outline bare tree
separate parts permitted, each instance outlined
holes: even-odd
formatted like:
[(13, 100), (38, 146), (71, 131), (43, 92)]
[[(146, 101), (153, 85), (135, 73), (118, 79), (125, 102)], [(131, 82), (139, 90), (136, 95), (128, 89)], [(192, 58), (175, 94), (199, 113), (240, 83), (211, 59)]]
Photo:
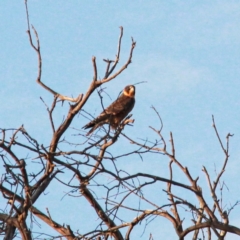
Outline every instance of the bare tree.
[[(64, 134), (69, 131), (73, 120), (77, 116), (83, 117), (89, 114), (83, 109), (93, 91), (98, 91), (102, 85), (116, 78), (128, 67), (131, 62), (136, 42), (132, 39), (129, 56), (125, 64), (117, 70), (121, 49), (121, 42), (123, 35), (123, 30), (121, 26), (116, 57), (114, 60), (105, 59), (106, 67), (104, 78), (99, 81), (96, 57), (92, 57), (93, 73), (93, 79), (90, 83), (87, 92), (74, 98), (62, 95), (45, 84), (41, 81), (42, 63), (39, 38), (36, 29), (32, 26), (31, 32), (28, 11), (26, 0), (26, 7), (29, 41), (38, 58), (38, 70), (37, 83), (53, 95), (53, 101), (50, 107), (47, 107), (52, 134), (46, 146), (33, 138), (23, 126), (16, 129), (1, 129), (0, 146), (0, 154), (2, 165), (5, 170), (1, 177), (0, 189), (5, 206), (1, 206), (0, 221), (0, 233), (8, 240), (19, 237), (25, 240), (45, 238), (55, 239), (63, 237), (67, 239), (105, 239), (128, 240), (136, 226), (145, 220), (145, 225), (143, 229), (152, 221), (160, 217), (171, 222), (178, 238), (182, 240), (189, 234), (194, 239), (212, 239), (213, 235), (220, 239), (225, 239), (228, 232), (240, 235), (240, 228), (230, 225), (228, 216), (238, 203), (228, 208), (223, 208), (221, 195), (217, 194), (217, 188), (224, 184), (221, 180), (229, 159), (229, 142), (231, 134), (227, 134), (225, 146), (219, 136), (214, 117), (212, 117), (213, 127), (225, 157), (221, 170), (215, 178), (210, 175), (206, 167), (202, 168), (208, 184), (208, 189), (212, 198), (210, 202), (204, 195), (202, 189), (198, 184), (198, 177), (192, 176), (187, 167), (183, 166), (176, 158), (173, 134), (171, 132), (169, 145), (162, 134), (163, 122), (156, 109), (152, 107), (159, 122), (159, 127), (150, 127), (150, 130), (155, 132), (159, 140), (135, 140), (123, 130), (134, 121), (130, 115), (123, 120), (115, 131), (111, 131), (108, 126), (103, 127), (96, 133), (86, 137), (84, 130), (74, 129), (77, 138), (77, 142), (65, 138)], [(83, 197), (90, 206), (98, 221), (95, 221), (88, 216), (82, 216), (73, 209), (68, 213), (82, 219), (93, 224), (92, 231), (86, 231), (79, 226), (79, 230), (71, 228), (71, 223), (67, 225), (61, 224), (51, 214), (48, 208), (44, 210), (36, 207), (37, 202), (41, 199), (53, 180), (57, 180), (56, 184), (67, 187), (69, 191), (66, 197)], [(168, 163), (169, 178), (164, 178), (160, 176), (143, 173), (130, 174), (126, 169), (119, 169), (116, 159), (138, 156), (142, 159), (148, 158), (149, 154), (166, 158)], [(57, 126), (53, 114), (61, 105), (65, 101), (69, 102), (69, 109), (63, 122)], [(119, 137), (125, 139), (134, 149), (129, 152), (117, 153), (109, 147), (118, 144)], [(38, 222), (37, 218), (56, 231), (56, 235), (50, 235), (46, 232), (36, 233)], [(173, 166), (177, 167), (186, 179), (187, 183), (174, 180)], [(154, 193), (159, 190), (159, 182), (167, 198), (155, 200)], [(185, 198), (183, 194), (175, 193), (178, 189), (187, 192), (193, 196), (194, 201)], [(22, 159), (19, 154), (19, 149), (35, 157)], [(58, 200), (54, 199), (59, 208), (64, 208)], [(148, 238), (154, 240), (154, 231)], [(187, 222), (188, 226), (184, 227), (182, 222)], [(69, 177), (60, 178), (63, 174)], [(184, 213), (182, 209), (188, 213)]]

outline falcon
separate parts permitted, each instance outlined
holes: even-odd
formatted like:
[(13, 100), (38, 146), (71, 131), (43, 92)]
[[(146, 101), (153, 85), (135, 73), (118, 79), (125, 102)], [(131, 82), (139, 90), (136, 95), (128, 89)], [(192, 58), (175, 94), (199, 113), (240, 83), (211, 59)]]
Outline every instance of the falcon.
[(85, 135), (89, 135), (95, 130), (99, 127), (105, 124), (109, 124), (113, 129), (116, 129), (124, 118), (128, 115), (133, 108), (135, 103), (135, 86), (131, 85), (127, 85), (124, 89), (122, 94), (109, 106), (96, 118), (87, 124), (82, 128), (86, 129), (91, 128), (89, 132)]

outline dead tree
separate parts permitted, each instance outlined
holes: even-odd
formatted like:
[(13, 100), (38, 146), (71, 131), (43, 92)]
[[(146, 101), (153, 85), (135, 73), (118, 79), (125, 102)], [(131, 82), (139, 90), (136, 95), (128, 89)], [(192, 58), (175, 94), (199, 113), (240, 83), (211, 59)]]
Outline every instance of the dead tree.
[[(123, 30), (121, 26), (117, 52), (115, 60), (105, 60), (106, 66), (104, 78), (99, 81), (96, 57), (92, 57), (93, 73), (93, 79), (90, 83), (87, 91), (74, 98), (66, 96), (54, 90), (41, 81), (42, 61), (38, 33), (34, 27), (30, 30), (28, 11), (26, 2), (29, 41), (38, 58), (38, 70), (37, 83), (53, 95), (53, 101), (51, 107), (47, 107), (52, 134), (46, 146), (36, 139), (22, 126), (16, 129), (7, 129), (1, 128), (0, 147), (1, 167), (4, 171), (1, 177), (0, 189), (5, 206), (1, 205), (0, 222), (0, 233), (7, 240), (17, 237), (27, 240), (36, 238), (38, 218), (57, 233), (50, 236), (44, 231), (37, 238), (43, 238), (57, 239), (62, 237), (69, 240), (78, 239), (107, 239), (126, 240), (130, 239), (136, 225), (146, 220), (145, 224), (160, 217), (171, 222), (179, 239), (183, 240), (187, 235), (191, 235), (193, 239), (197, 239), (201, 236), (211, 239), (214, 234), (219, 239), (224, 239), (229, 232), (240, 236), (240, 228), (230, 225), (229, 214), (238, 203), (227, 210), (223, 209), (216, 191), (224, 172), (229, 159), (229, 140), (232, 135), (227, 133), (226, 147), (220, 138), (213, 118), (213, 127), (225, 157), (221, 170), (214, 181), (204, 166), (202, 170), (206, 177), (213, 204), (203, 195), (202, 187), (198, 185), (198, 177), (192, 175), (189, 170), (178, 161), (175, 152), (173, 134), (170, 132), (170, 142), (169, 147), (162, 133), (163, 124), (160, 115), (153, 106), (153, 110), (161, 123), (159, 129), (150, 127), (159, 139), (155, 141), (138, 141), (124, 132), (126, 126), (133, 122), (128, 115), (113, 133), (107, 125), (87, 138), (82, 130), (74, 129), (78, 138), (76, 143), (64, 138), (64, 134), (69, 130), (73, 120), (77, 116), (82, 117), (86, 113), (83, 108), (93, 92), (97, 90), (104, 84), (118, 77), (131, 63), (132, 57), (136, 42), (132, 39), (129, 56), (124, 65), (117, 70), (121, 49), (121, 42), (123, 35)], [(68, 197), (84, 197), (86, 204), (90, 205), (95, 215), (94, 221), (87, 216), (83, 216), (73, 208), (69, 213), (77, 218), (83, 217), (87, 222), (96, 222), (91, 231), (86, 231), (79, 226), (79, 229), (72, 229), (71, 223), (63, 224), (51, 214), (51, 209), (40, 209), (36, 207), (38, 201), (43, 197), (53, 180), (58, 184), (60, 190), (62, 185), (69, 189)], [(148, 158), (149, 154), (166, 159), (168, 164), (169, 177), (165, 178), (147, 173), (128, 173), (127, 169), (119, 169), (116, 159), (139, 156), (143, 159)], [(62, 102), (69, 102), (69, 109), (63, 122), (57, 126), (53, 116), (54, 111), (61, 107)], [(109, 148), (118, 143), (119, 138), (124, 139), (135, 148), (129, 152), (116, 153)], [(196, 198), (198, 205), (178, 194), (173, 193), (176, 188), (184, 190)], [(174, 180), (173, 165), (178, 168), (186, 178), (188, 184)], [(154, 199), (154, 192), (159, 190), (159, 182), (166, 195), (165, 199)], [(182, 207), (186, 209), (191, 216), (188, 227), (184, 228), (183, 223), (186, 217), (181, 212)], [(30, 154), (32, 158), (21, 158), (21, 151)], [(59, 204), (59, 209), (64, 208), (58, 199), (54, 199), (55, 204)], [(70, 176), (68, 180), (60, 178), (63, 174)], [(145, 189), (151, 189), (152, 194), (145, 194)], [(154, 239), (154, 231), (148, 239)], [(35, 45), (33, 37), (37, 40)]]

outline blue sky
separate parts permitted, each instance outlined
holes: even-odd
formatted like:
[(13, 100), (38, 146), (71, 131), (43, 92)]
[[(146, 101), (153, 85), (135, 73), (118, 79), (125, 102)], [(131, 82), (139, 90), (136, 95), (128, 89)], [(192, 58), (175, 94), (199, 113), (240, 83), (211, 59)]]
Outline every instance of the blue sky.
[[(37, 30), (40, 38), (43, 64), (42, 81), (62, 94), (76, 97), (78, 94), (86, 91), (93, 76), (91, 58), (96, 55), (99, 72), (99, 78), (103, 77), (105, 68), (102, 58), (115, 58), (120, 25), (124, 27), (124, 32), (120, 65), (124, 63), (128, 56), (132, 37), (137, 41), (132, 63), (125, 72), (113, 81), (104, 85), (111, 98), (104, 96), (104, 102), (106, 106), (115, 98), (124, 86), (142, 81), (148, 82), (136, 86), (136, 103), (133, 113), (135, 119), (134, 128), (129, 128), (129, 132), (134, 138), (145, 137), (153, 139), (157, 138), (147, 126), (159, 127), (157, 117), (151, 108), (152, 104), (160, 113), (164, 124), (163, 134), (167, 140), (172, 130), (175, 141), (177, 158), (192, 171), (194, 175), (200, 177), (200, 183), (207, 184), (201, 169), (205, 165), (213, 177), (216, 165), (218, 171), (224, 158), (212, 127), (211, 116), (214, 115), (220, 135), (224, 141), (228, 132), (235, 134), (230, 143), (230, 161), (223, 178), (229, 189), (224, 199), (226, 204), (234, 204), (239, 198), (240, 187), (236, 184), (239, 178), (240, 106), (239, 92), (240, 60), (239, 56), (240, 48), (240, 1), (234, 1), (113, 1), (49, 1), (29, 0), (30, 20)], [(37, 58), (28, 41), (24, 1), (0, 1), (0, 22), (1, 36), (0, 61), (1, 95), (0, 128), (19, 127), (22, 123), (34, 137), (47, 144), (51, 131), (45, 106), (39, 99), (40, 95), (49, 105), (53, 97), (41, 88), (35, 81), (37, 74)], [(168, 160), (150, 157), (143, 160), (134, 159), (128, 160), (128, 168), (133, 172), (156, 172), (156, 174), (166, 174)], [(93, 94), (85, 108), (95, 116), (102, 110), (97, 94)], [(231, 225), (239, 221), (239, 210), (237, 207), (231, 216)], [(78, 117), (73, 123), (73, 127), (82, 127), (87, 121)], [(67, 108), (63, 108), (54, 115), (59, 123)], [(142, 239), (146, 239), (151, 228), (158, 227), (153, 223)], [(183, 175), (177, 175), (175, 179), (186, 180)], [(119, 166), (126, 167), (126, 163), (119, 162)], [(164, 220), (160, 219), (162, 225)]]

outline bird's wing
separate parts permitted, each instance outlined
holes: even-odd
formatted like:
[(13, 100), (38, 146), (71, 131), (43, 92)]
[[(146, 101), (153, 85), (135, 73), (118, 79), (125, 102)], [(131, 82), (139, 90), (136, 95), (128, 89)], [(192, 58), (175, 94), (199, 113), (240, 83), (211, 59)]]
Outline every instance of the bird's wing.
[(110, 117), (113, 115), (116, 115), (122, 113), (122, 115), (123, 117), (127, 115), (132, 109), (134, 105), (135, 101), (134, 98), (130, 98), (123, 95), (120, 96), (120, 97), (109, 106), (96, 118), (87, 124), (83, 127), (84, 129), (91, 128), (91, 127), (103, 125), (103, 124), (108, 122)]
[(122, 95), (101, 113), (101, 115), (106, 115), (104, 114), (112, 115), (116, 115), (124, 111), (126, 111), (130, 112), (132, 109), (134, 105), (135, 100), (133, 99), (135, 98), (130, 98), (123, 95)]

